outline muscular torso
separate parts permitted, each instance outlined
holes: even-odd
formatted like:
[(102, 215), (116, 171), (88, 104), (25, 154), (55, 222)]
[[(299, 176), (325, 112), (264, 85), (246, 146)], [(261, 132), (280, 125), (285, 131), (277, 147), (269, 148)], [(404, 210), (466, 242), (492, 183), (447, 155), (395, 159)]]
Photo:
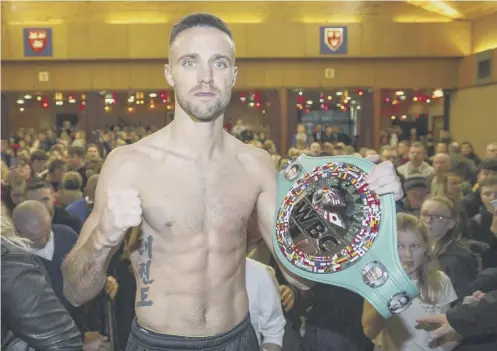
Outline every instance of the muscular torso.
[(147, 168), (138, 176), (135, 185), (142, 201), (143, 217), (139, 244), (133, 249), (130, 256), (137, 280), (136, 312), (137, 318), (144, 327), (162, 333), (187, 336), (209, 336), (225, 332), (231, 329), (245, 317), (248, 311), (248, 301), (245, 285), (245, 265), (247, 222), (254, 209), (260, 188), (255, 178), (247, 169), (243, 162), (245, 146), (238, 150), (232, 147), (230, 152), (207, 164), (171, 152), (153, 153)]

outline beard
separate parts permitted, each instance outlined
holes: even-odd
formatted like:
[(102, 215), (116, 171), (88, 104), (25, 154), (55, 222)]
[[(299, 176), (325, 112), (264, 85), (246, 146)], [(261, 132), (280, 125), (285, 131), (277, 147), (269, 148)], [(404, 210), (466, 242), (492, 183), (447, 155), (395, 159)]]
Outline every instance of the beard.
[(176, 98), (181, 108), (190, 116), (200, 121), (205, 122), (212, 121), (218, 118), (224, 112), (226, 108), (229, 103), (231, 96), (231, 91), (226, 96), (222, 97), (220, 93), (215, 100), (206, 102), (196, 101), (191, 101), (196, 98), (190, 100), (186, 97), (182, 96), (182, 94), (178, 94)]

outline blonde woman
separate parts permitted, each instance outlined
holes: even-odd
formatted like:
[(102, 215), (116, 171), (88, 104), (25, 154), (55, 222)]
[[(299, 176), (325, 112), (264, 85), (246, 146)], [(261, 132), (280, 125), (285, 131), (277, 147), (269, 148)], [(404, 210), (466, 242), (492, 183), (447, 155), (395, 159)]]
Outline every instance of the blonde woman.
[(30, 241), (18, 237), (7, 214), (5, 207), (2, 202), (1, 209), (1, 287), (2, 313), (1, 318), (2, 328), (1, 332), (2, 350), (23, 350), (34, 349), (42, 351), (47, 350), (57, 350), (78, 351), (82, 350), (83, 346), (81, 335), (75, 323), (54, 293), (49, 282), (42, 264), (28, 252)]
[(288, 158), (294, 158), (298, 157), (302, 154), (302, 150), (300, 150), (296, 148), (290, 148), (288, 151)]
[(290, 160), (286, 158), (281, 158), (279, 162), (279, 168), (276, 169), (279, 171), (285, 168), (288, 164)]
[(462, 227), (460, 224), (459, 208), (449, 198), (442, 196), (435, 196), (427, 199), (423, 202), (420, 212), (420, 218), (426, 225), (429, 231), (430, 238), (433, 243), (433, 248), (442, 269), (450, 278), (459, 299), (463, 299), (466, 295), (471, 295), (470, 285), (476, 277), (479, 271), (479, 264), (481, 255), (485, 249), (485, 244), (472, 241), (463, 238)]
[(308, 144), (308, 137), (306, 133), (306, 129), (304, 125), (302, 124), (298, 124), (297, 127), (297, 132), (293, 137), (292, 143), (292, 147), (294, 147), (300, 150), (304, 150), (307, 148)]
[(452, 350), (456, 345), (455, 343), (447, 344), (435, 348), (430, 347), (430, 334), (423, 330), (418, 329), (416, 319), (433, 314), (445, 313), (450, 307), (451, 303), (457, 299), (456, 295), (450, 280), (438, 267), (435, 254), (432, 249), (427, 226), (418, 218), (409, 214), (401, 213), (397, 215), (398, 245), (400, 260), (406, 273), (417, 284), (420, 296), (415, 298), (407, 310), (386, 320), (366, 301), (364, 305), (362, 322), (365, 335), (372, 340), (376, 347), (375, 350), (388, 351), (439, 351)]

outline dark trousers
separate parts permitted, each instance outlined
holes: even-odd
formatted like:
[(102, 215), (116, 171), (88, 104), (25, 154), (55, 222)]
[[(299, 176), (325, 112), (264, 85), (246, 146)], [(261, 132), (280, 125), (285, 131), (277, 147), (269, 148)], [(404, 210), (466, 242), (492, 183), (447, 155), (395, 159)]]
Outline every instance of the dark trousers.
[(146, 329), (139, 324), (135, 318), (131, 328), (131, 332), (126, 349), (126, 351), (191, 351), (195, 350), (218, 351), (259, 351), (258, 340), (251, 324), (248, 314), (245, 319), (231, 330), (223, 334), (209, 337), (191, 337), (168, 335), (159, 333)]
[(329, 330), (310, 326), (306, 328), (306, 331), (301, 343), (300, 351), (368, 351), (372, 350), (372, 345), (365, 346), (355, 342), (339, 334), (333, 332)]

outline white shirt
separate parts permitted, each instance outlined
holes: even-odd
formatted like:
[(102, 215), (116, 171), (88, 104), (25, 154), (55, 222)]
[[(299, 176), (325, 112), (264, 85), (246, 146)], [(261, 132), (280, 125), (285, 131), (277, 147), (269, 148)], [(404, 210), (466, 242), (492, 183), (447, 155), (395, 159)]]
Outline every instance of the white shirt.
[(246, 285), (248, 296), (250, 319), (255, 331), (260, 345), (261, 344), (269, 343), (278, 345), (282, 347), (284, 332), (286, 321), (282, 310), (278, 284), (275, 279), (270, 267), (249, 258), (246, 258)]
[(377, 339), (381, 343), (381, 347), (376, 347), (375, 350), (390, 351), (443, 351), (452, 350), (456, 344), (445, 345), (435, 348), (430, 348), (429, 344), (432, 340), (430, 332), (420, 329), (416, 329), (417, 319), (424, 316), (444, 313), (450, 308), (450, 304), (458, 298), (450, 280), (443, 272), (440, 272), (442, 276), (441, 284), (442, 288), (438, 297), (435, 305), (428, 304), (424, 302), (418, 297), (414, 299), (410, 307), (405, 311), (397, 315), (392, 316), (386, 323), (385, 327)]
[(402, 165), (397, 168), (398, 173), (402, 175), (406, 180), (410, 177), (418, 176), (428, 178), (432, 177), (435, 173), (435, 172), (432, 166), (425, 162), (422, 162), (420, 166), (416, 168), (412, 165), (410, 161)]
[(37, 249), (33, 249), (32, 252), (36, 255), (50, 261), (53, 259), (54, 251), (54, 234), (52, 230), (50, 233), (49, 239), (45, 246), (43, 248)]

